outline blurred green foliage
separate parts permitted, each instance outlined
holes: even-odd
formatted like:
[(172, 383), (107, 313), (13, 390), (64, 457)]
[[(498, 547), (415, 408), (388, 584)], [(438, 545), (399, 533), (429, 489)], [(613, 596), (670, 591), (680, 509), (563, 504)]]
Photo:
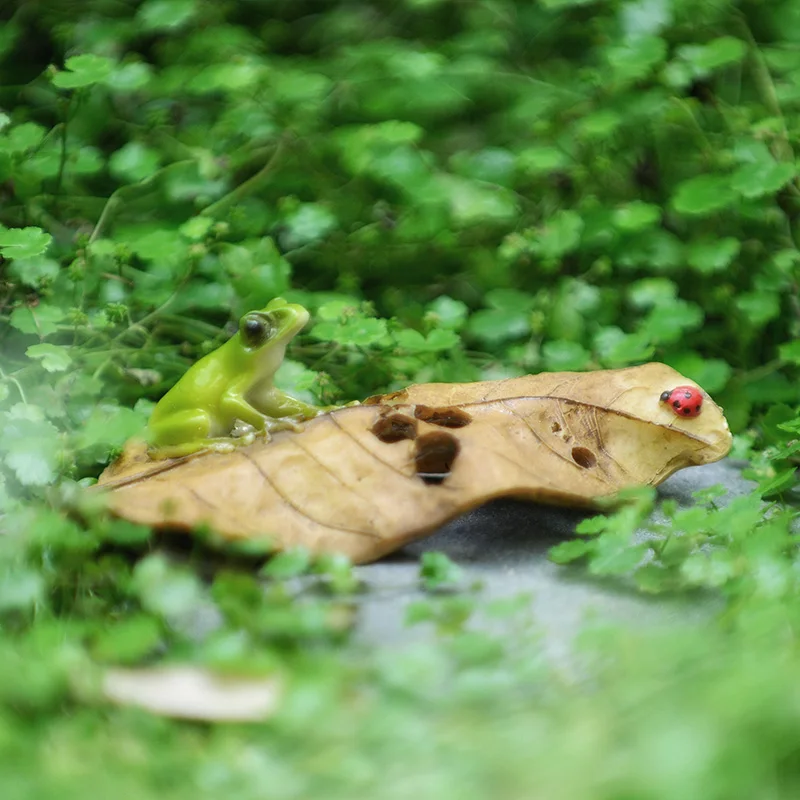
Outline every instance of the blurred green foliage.
[[(796, 505), (800, 391), (800, 182), (795, 148), (800, 138), (800, 5), (794, 0), (540, 0), (248, 0), (239, 3), (208, 0), (32, 0), (0, 7), (0, 504), (0, 744), (2, 797), (236, 797), (365, 796), (624, 798), (794, 798), (798, 791), (797, 637), (800, 632)], [(617, 513), (587, 520), (551, 556), (557, 563), (584, 561), (590, 575), (648, 593), (715, 594), (723, 612), (701, 632), (644, 637), (597, 630), (578, 675), (550, 669), (521, 606), (482, 605), (508, 622), (508, 634), (494, 638), (472, 623), (477, 590), (443, 554), (426, 554), (419, 578), (432, 597), (408, 607), (409, 623), (433, 623), (443, 638), (435, 645), (399, 654), (367, 653), (346, 639), (361, 583), (347, 562), (291, 550), (256, 570), (246, 547), (208, 566), (206, 550), (168, 556), (141, 527), (101, 517), (78, 492), (145, 422), (153, 403), (191, 363), (226, 339), (239, 315), (279, 294), (310, 307), (315, 325), (294, 343), (278, 376), (281, 387), (322, 403), (362, 397), (412, 382), (490, 379), (545, 370), (585, 370), (663, 360), (703, 386), (723, 405), (757, 490), (733, 501), (706, 490), (689, 509), (637, 492)], [(234, 672), (282, 671), (292, 682), (277, 720), (254, 728), (185, 726), (83, 704), (96, 665), (143, 663), (182, 658)], [(216, 622), (198, 635), (197, 613)]]

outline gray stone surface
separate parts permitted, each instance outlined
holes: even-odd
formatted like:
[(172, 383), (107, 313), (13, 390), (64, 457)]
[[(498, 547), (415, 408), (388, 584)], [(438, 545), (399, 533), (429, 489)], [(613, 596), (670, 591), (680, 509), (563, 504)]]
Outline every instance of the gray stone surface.
[[(548, 548), (572, 536), (576, 524), (586, 515), (580, 512), (515, 501), (496, 501), (458, 518), (430, 536), (377, 563), (357, 568), (369, 588), (360, 601), (357, 638), (375, 645), (406, 644), (432, 636), (430, 625), (405, 625), (405, 612), (409, 601), (426, 596), (418, 589), (419, 554), (434, 549), (445, 553), (466, 570), (469, 577), (482, 581), (482, 598), (493, 599), (529, 593), (532, 616), (543, 635), (545, 649), (556, 657), (568, 653), (573, 637), (587, 618), (626, 622), (638, 626), (697, 621), (709, 616), (717, 605), (714, 599), (650, 598), (589, 577), (578, 570), (557, 566), (547, 559)], [(659, 494), (689, 505), (693, 491), (720, 483), (729, 488), (728, 500), (749, 491), (752, 485), (741, 477), (739, 467), (728, 459), (716, 464), (685, 469), (673, 476), (659, 488)]]

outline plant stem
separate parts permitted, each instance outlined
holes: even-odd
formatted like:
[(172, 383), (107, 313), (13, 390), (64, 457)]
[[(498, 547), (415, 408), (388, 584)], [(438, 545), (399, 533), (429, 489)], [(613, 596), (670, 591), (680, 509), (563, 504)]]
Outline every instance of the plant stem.
[(67, 155), (67, 134), (71, 104), (73, 95), (71, 94), (65, 105), (64, 120), (61, 129), (61, 148), (58, 173), (56, 178), (55, 193), (56, 209), (60, 200)]
[(205, 216), (210, 216), (218, 218), (234, 204), (257, 191), (265, 182), (278, 163), (284, 152), (286, 139), (280, 138), (269, 160), (259, 171), (221, 198), (208, 206), (201, 213)]
[(27, 405), (28, 403), (25, 393), (19, 381), (12, 375), (7, 375), (0, 367), (0, 378), (14, 384), (17, 389), (23, 404)]

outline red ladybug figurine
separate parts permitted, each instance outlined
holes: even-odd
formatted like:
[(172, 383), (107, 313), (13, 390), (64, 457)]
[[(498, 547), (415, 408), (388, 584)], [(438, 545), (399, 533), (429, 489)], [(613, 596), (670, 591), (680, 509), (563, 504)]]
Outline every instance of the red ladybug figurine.
[(660, 397), (661, 401), (669, 404), (677, 416), (686, 417), (695, 417), (699, 415), (702, 409), (703, 397), (699, 389), (693, 386), (679, 386), (669, 391), (664, 391)]

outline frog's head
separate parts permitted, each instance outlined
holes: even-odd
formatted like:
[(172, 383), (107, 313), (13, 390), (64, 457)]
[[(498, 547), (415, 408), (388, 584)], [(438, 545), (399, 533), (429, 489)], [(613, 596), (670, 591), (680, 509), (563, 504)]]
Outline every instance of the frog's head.
[(275, 298), (262, 309), (246, 313), (240, 320), (239, 329), (240, 340), (246, 352), (263, 354), (279, 351), (281, 359), (286, 346), (297, 333), (305, 326), (309, 319), (309, 312), (300, 305), (288, 303), (282, 298)]

